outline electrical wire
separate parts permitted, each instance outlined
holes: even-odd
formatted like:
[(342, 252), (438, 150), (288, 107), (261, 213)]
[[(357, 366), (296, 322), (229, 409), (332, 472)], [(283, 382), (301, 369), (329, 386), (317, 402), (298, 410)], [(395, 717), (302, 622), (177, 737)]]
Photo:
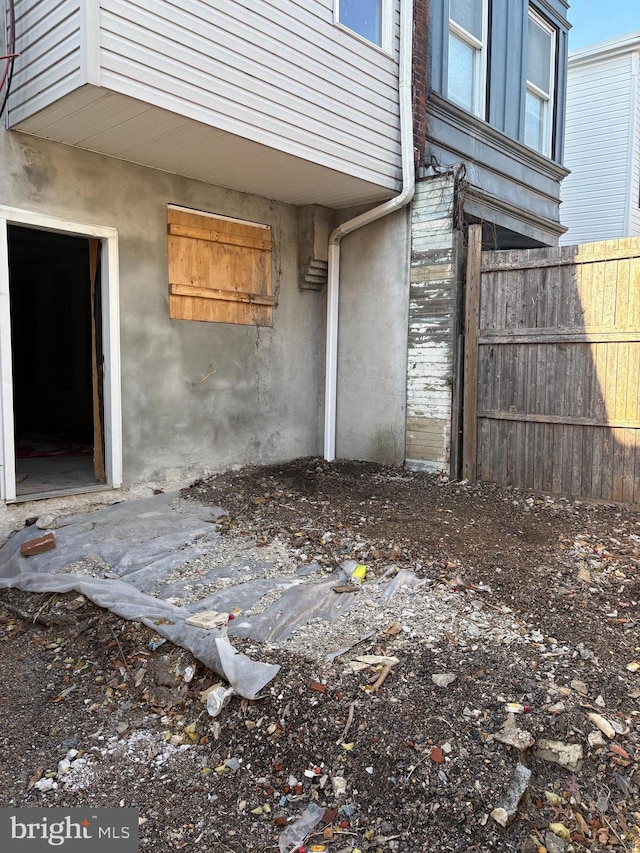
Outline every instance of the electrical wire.
[(8, 19), (7, 54), (4, 58), (6, 62), (5, 68), (0, 81), (0, 94), (5, 87), (4, 96), (0, 108), (0, 116), (1, 118), (6, 107), (10, 92), (13, 76), (14, 66), (14, 62), (17, 55), (15, 51), (15, 15), (14, 0), (8, 0), (8, 9), (7, 7)]

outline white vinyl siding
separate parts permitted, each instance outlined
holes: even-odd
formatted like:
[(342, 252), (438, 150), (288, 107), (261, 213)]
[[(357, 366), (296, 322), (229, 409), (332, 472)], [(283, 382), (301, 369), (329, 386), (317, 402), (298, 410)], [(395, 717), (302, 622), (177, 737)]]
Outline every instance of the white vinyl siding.
[(54, 3), (43, 0), (36, 3), (31, 0), (18, 0), (15, 5), (16, 31), (16, 51), (19, 55), (15, 62), (11, 91), (11, 110), (31, 114), (77, 88), (82, 83), (81, 34), (80, 0), (60, 0)]
[(561, 221), (569, 229), (560, 242), (567, 244), (625, 237), (625, 214), (628, 196), (630, 144), (633, 137), (630, 124), (631, 73), (631, 55), (619, 55), (569, 67), (568, 79), (565, 147), (565, 164), (572, 172), (562, 183)]
[[(250, 4), (233, 0), (101, 0), (99, 7), (99, 81), (103, 91), (118, 93), (214, 128), (385, 187), (395, 187), (400, 167), (398, 102), (397, 98), (399, 0), (389, 0), (393, 15), (393, 50), (389, 56), (335, 24), (333, 0), (255, 0)], [(28, 114), (21, 110), (10, 116), (14, 126)], [(29, 85), (33, 91), (41, 89), (41, 81), (33, 76)]]
[(632, 90), (631, 95), (633, 99), (632, 116), (635, 126), (633, 149), (631, 160), (631, 187), (629, 236), (640, 236), (640, 50), (632, 59), (633, 64), (632, 75)]

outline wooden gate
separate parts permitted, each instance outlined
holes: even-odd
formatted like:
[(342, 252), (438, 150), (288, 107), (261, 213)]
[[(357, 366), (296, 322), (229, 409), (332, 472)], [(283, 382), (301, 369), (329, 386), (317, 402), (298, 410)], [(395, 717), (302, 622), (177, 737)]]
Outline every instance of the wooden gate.
[(481, 226), (470, 226), (467, 270), (463, 436), (463, 474), (468, 480), (481, 479), (537, 491), (640, 504), (640, 238), (534, 250), (481, 252)]

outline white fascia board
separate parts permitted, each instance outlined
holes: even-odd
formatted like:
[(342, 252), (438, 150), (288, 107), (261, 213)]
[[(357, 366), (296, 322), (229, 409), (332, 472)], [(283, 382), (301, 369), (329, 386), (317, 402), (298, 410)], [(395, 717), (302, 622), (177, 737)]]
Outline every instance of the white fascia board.
[(569, 68), (598, 59), (610, 58), (617, 55), (636, 51), (640, 51), (640, 30), (636, 30), (621, 37), (617, 37), (606, 40), (574, 50), (569, 51), (568, 58), (568, 64)]

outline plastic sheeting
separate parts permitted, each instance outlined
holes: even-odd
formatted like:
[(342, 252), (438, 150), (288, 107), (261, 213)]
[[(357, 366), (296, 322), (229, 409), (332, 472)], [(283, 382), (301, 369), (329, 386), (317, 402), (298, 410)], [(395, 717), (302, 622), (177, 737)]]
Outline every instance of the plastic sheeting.
[[(161, 495), (156, 497), (121, 503), (94, 511), (60, 518), (55, 529), (56, 549), (26, 558), (19, 553), (21, 544), (39, 535), (41, 531), (34, 527), (26, 527), (12, 536), (0, 550), (0, 585), (35, 592), (68, 592), (75, 589), (99, 606), (110, 610), (125, 619), (140, 621), (173, 643), (191, 651), (197, 658), (227, 680), (240, 695), (253, 699), (279, 670), (279, 666), (255, 661), (237, 652), (221, 630), (213, 631), (186, 625), (184, 620), (201, 606), (179, 607), (163, 599), (161, 582), (178, 567), (205, 554), (213, 547), (218, 536), (214, 524), (222, 511)], [(96, 558), (109, 565), (101, 576), (67, 571), (70, 563), (90, 562)]]
[[(26, 558), (20, 554), (20, 544), (42, 534), (38, 527), (29, 526), (14, 534), (0, 550), (0, 587), (13, 587), (34, 592), (79, 592), (95, 603), (126, 619), (140, 621), (175, 644), (191, 651), (195, 657), (227, 680), (238, 694), (253, 699), (276, 674), (280, 667), (253, 660), (234, 649), (228, 638), (239, 637), (274, 643), (285, 640), (314, 617), (333, 623), (352, 606), (354, 595), (336, 595), (331, 588), (349, 575), (355, 563), (345, 563), (342, 571), (328, 575), (315, 563), (279, 574), (266, 562), (256, 558), (231, 560), (221, 566), (219, 559), (207, 560), (222, 543), (215, 522), (225, 511), (164, 494), (59, 518), (55, 526), (56, 549)], [(205, 610), (242, 613), (222, 629), (207, 629), (186, 624), (188, 617)], [(403, 570), (381, 585), (380, 598), (389, 600), (399, 585), (420, 585), (414, 574)], [(181, 568), (199, 557), (204, 567), (196, 579), (180, 580)], [(210, 594), (211, 583), (222, 579), (222, 587)], [(188, 600), (180, 606), (167, 599)]]

